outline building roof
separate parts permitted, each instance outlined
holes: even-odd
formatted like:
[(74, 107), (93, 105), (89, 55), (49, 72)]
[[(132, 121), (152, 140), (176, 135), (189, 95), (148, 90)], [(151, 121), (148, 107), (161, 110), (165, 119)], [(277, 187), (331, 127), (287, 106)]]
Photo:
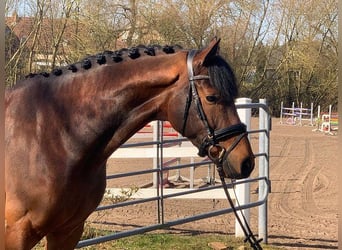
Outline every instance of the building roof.
[[(72, 37), (75, 33), (75, 26), (74, 21), (70, 19), (66, 21), (66, 19), (52, 19), (44, 18), (41, 20), (35, 17), (20, 17), (14, 12), (11, 17), (6, 17), (6, 24), (17, 38), (22, 42), (27, 39), (26, 46), (36, 52), (44, 54), (48, 54), (52, 53), (53, 49), (53, 42), (56, 36), (61, 30), (62, 26), (66, 23), (65, 32), (63, 39)], [(63, 46), (67, 46), (67, 41), (62, 40), (61, 49), (63, 49)], [(41, 32), (34, 33), (38, 28)], [(38, 35), (37, 39), (34, 38)]]

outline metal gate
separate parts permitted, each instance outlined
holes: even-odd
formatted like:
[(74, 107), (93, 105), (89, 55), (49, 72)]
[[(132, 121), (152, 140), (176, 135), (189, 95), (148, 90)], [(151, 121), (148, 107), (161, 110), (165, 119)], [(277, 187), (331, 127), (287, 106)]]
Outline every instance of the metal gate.
[[(199, 214), (166, 222), (164, 215), (164, 202), (166, 199), (187, 197), (189, 199), (195, 195), (208, 195), (213, 198), (213, 190), (218, 199), (222, 198), (223, 192), (222, 185), (218, 184), (200, 188), (194, 188), (190, 182), (190, 188), (186, 190), (175, 190), (165, 189), (161, 184), (165, 178), (164, 173), (166, 171), (190, 168), (190, 178), (195, 168), (201, 165), (205, 165), (211, 168), (213, 164), (208, 158), (200, 162), (195, 162), (191, 161), (190, 164), (172, 164), (176, 161), (165, 161), (165, 156), (170, 157), (174, 156), (181, 157), (195, 157), (197, 152), (195, 147), (190, 147), (186, 138), (166, 139), (163, 136), (163, 124), (159, 120), (153, 128), (154, 139), (148, 142), (132, 143), (124, 144), (118, 151), (113, 154), (113, 157), (120, 157), (120, 149), (122, 157), (132, 155), (128, 152), (144, 145), (141, 156), (149, 157), (153, 157), (153, 168), (144, 170), (117, 174), (107, 176), (107, 179), (123, 178), (138, 175), (153, 173), (153, 186), (145, 196), (128, 200), (123, 202), (98, 207), (96, 211), (111, 209), (152, 201), (156, 203), (157, 209), (157, 219), (158, 223), (129, 230), (118, 232), (112, 234), (90, 239), (80, 241), (76, 247), (79, 248), (100, 243), (125, 237), (139, 234), (199, 220), (232, 212), (232, 208), (227, 208)], [(239, 202), (235, 209), (242, 210), (249, 221), (249, 208), (255, 207), (259, 206), (258, 219), (258, 232), (259, 238), (263, 238), (263, 242), (267, 244), (267, 198), (270, 191), (269, 168), (269, 163), (271, 119), (268, 107), (265, 99), (260, 99), (258, 103), (251, 103), (251, 99), (246, 98), (237, 99), (236, 105), (241, 121), (247, 125), (249, 137), (254, 134), (258, 134), (259, 148), (258, 152), (254, 152), (258, 159), (259, 177), (240, 180), (228, 184), (230, 192), (235, 188), (236, 198)], [(258, 200), (254, 202), (249, 202), (249, 185), (254, 182), (258, 183)], [(251, 109), (255, 113), (259, 113), (259, 129), (250, 130)], [(174, 143), (178, 144), (185, 143), (186, 147), (172, 150), (164, 145)], [(236, 236), (242, 236), (242, 231), (236, 223)], [(152, 146), (147, 149), (146, 146)]]

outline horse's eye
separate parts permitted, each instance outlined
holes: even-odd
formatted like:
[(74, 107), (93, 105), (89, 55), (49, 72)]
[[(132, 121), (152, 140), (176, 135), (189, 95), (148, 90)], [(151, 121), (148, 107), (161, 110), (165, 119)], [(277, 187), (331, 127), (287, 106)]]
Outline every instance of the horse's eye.
[(218, 97), (216, 96), (206, 96), (206, 100), (211, 103), (216, 103), (218, 101)]

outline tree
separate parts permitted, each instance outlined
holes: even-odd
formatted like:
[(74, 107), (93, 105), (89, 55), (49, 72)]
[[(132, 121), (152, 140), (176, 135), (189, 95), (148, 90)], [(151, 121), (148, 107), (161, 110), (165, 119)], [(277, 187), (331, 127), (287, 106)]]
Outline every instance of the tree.
[[(303, 0), (305, 1), (283, 0), (270, 1), (266, 0), (152, 0), (145, 1), (139, 0), (105, 0), (94, 3), (89, 0), (6, 0), (7, 15), (25, 4), (25, 15), (32, 17), (32, 24), (26, 38), (21, 38), (16, 50), (11, 49), (7, 59), (6, 73), (8, 82), (13, 82), (31, 70), (44, 69), (36, 64), (38, 54), (45, 57), (46, 71), (61, 64), (74, 62), (89, 54), (94, 54), (102, 51), (134, 46), (141, 44), (178, 44), (186, 48), (203, 48), (215, 35), (221, 38), (221, 54), (234, 67), (240, 89), (240, 95), (249, 97), (253, 99), (266, 98), (275, 114), (279, 113), (280, 102), (284, 101), (286, 105), (302, 102), (306, 105), (312, 102), (323, 107), (337, 103), (337, 0)], [(12, 37), (6, 32), (7, 46), (13, 37), (13, 27), (11, 27)]]

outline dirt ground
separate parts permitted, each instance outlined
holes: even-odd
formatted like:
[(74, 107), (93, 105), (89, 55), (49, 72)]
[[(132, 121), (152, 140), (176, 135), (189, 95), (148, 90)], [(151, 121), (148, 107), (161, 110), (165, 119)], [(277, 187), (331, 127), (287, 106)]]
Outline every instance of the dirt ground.
[[(270, 160), (270, 169), (271, 191), (268, 197), (268, 243), (286, 249), (337, 249), (337, 196), (337, 136), (327, 135), (320, 132), (314, 132), (315, 127), (303, 126), (281, 125), (275, 117), (272, 121)], [(154, 224), (158, 222), (156, 202), (150, 202), (115, 209), (101, 213), (97, 212), (92, 215), (89, 220), (95, 224), (106, 227), (111, 230), (125, 230), (140, 227), (144, 225)], [(198, 213), (207, 212), (228, 207), (227, 200), (208, 200), (198, 199), (194, 200), (178, 199), (171, 199), (164, 202), (165, 222)], [(218, 216), (172, 227), (170, 233), (214, 233), (235, 235), (235, 220), (232, 213)], [(108, 174), (151, 168), (153, 160), (143, 159), (135, 160), (116, 159), (108, 161)], [(143, 176), (124, 178), (108, 181), (108, 187), (142, 187), (150, 184), (152, 178), (151, 173)], [(258, 208), (250, 209), (251, 217), (251, 227), (254, 233), (258, 232), (257, 220)], [(205, 179), (208, 174), (208, 167), (202, 167), (195, 170), (195, 180)], [(258, 199), (256, 185), (251, 184), (251, 201)], [(188, 187), (188, 182), (170, 181), (169, 185), (180, 187)], [(257, 135), (251, 137), (253, 149), (257, 153)], [(184, 179), (189, 178), (189, 170), (182, 169), (180, 173)], [(258, 173), (258, 165), (251, 176), (255, 177)], [(252, 128), (256, 126), (257, 120), (252, 121)], [(170, 172), (169, 176), (174, 176), (177, 172)]]

